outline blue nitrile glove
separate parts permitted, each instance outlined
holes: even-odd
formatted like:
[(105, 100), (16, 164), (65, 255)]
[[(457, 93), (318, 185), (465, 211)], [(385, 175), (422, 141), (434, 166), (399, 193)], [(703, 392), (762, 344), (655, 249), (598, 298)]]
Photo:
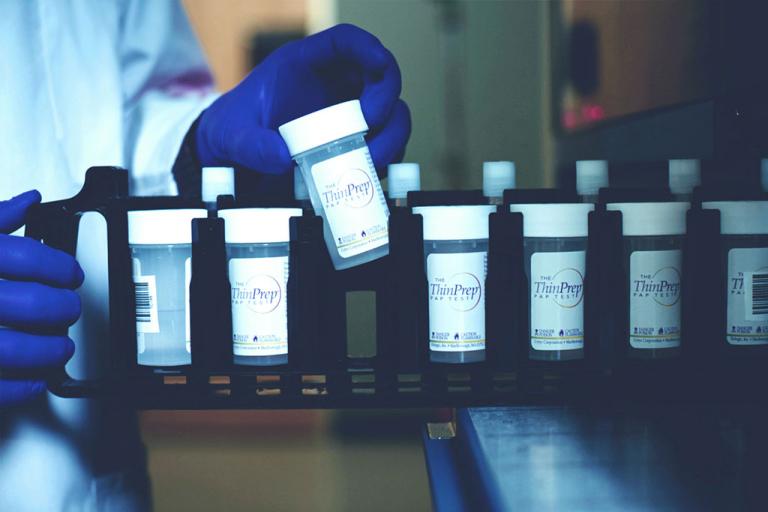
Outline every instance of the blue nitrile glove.
[(369, 126), (368, 143), (375, 167), (384, 173), (387, 165), (402, 159), (411, 128), (408, 106), (399, 97), (401, 89), (400, 71), (392, 54), (370, 33), (351, 25), (338, 25), (325, 31), (285, 45), (274, 52), (233, 89), (218, 99), (201, 115), (196, 135), (198, 157), (203, 166), (236, 165), (270, 174), (281, 174), (293, 169), (290, 153), (277, 130), (279, 125), (318, 110), (344, 101), (359, 98), (365, 118)]
[(3, 373), (17, 371), (24, 372), (62, 366), (74, 353), (74, 343), (66, 336), (53, 334), (74, 323), (80, 315), (80, 298), (73, 290), (82, 284), (84, 277), (82, 269), (72, 256), (29, 238), (7, 235), (22, 226), (28, 208), (42, 199), (38, 191), (30, 191), (0, 203), (0, 279), (0, 346), (0, 408), (24, 401), (42, 392), (46, 384), (40, 380), (11, 380), (2, 378)]

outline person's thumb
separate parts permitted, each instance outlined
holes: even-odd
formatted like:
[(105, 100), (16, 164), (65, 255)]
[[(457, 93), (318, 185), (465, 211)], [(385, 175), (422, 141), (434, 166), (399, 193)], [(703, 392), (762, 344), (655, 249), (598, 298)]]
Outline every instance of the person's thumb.
[(11, 233), (19, 228), (24, 224), (26, 214), (30, 206), (41, 202), (41, 194), (36, 190), (30, 190), (12, 198), (6, 201), (0, 201), (0, 233)]

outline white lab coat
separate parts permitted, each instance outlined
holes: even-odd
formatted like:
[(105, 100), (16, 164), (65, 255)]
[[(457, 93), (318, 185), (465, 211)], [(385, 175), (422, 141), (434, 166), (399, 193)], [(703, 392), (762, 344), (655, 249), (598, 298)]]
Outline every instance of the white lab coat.
[[(131, 169), (131, 192), (138, 195), (174, 194), (176, 188), (170, 171), (182, 140), (193, 120), (214, 98), (212, 80), (200, 48), (178, 0), (3, 0), (0, 4), (0, 196), (4, 199), (35, 187), (47, 201), (68, 197), (80, 190), (86, 169), (94, 165), (116, 165)], [(0, 413), (0, 510), (27, 511), (86, 510), (137, 510), (145, 507), (148, 490), (142, 450), (133, 414), (112, 405), (50, 397), (46, 410), (34, 410), (19, 414)], [(106, 336), (106, 283), (103, 220), (89, 216), (81, 227), (78, 257), (86, 271), (86, 284), (81, 292), (84, 305), (83, 320), (69, 332), (77, 346), (77, 354), (67, 369), (77, 376), (93, 375), (97, 368), (94, 357)]]

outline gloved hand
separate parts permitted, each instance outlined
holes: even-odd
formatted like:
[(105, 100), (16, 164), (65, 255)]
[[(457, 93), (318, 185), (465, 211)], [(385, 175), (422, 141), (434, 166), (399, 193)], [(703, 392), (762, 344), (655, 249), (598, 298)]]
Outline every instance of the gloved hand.
[(293, 169), (293, 164), (289, 152), (277, 129), (279, 125), (315, 111), (344, 101), (359, 98), (365, 118), (369, 126), (368, 143), (375, 166), (382, 174), (388, 164), (402, 159), (411, 128), (409, 109), (399, 97), (401, 89), (400, 71), (392, 54), (370, 33), (351, 25), (338, 25), (329, 29), (301, 40), (286, 44), (274, 52), (251, 72), (241, 83), (218, 99), (201, 115), (196, 134), (197, 153), (203, 166), (238, 165), (268, 174), (281, 174)]
[(74, 353), (74, 344), (67, 336), (55, 334), (76, 321), (80, 314), (80, 298), (73, 290), (82, 284), (84, 277), (82, 269), (72, 256), (31, 239), (8, 235), (23, 225), (28, 208), (42, 199), (38, 191), (30, 191), (0, 203), (0, 291), (0, 351), (0, 408), (24, 401), (42, 392), (46, 384), (40, 380), (19, 380), (3, 379), (3, 373), (11, 371), (31, 371), (63, 365)]

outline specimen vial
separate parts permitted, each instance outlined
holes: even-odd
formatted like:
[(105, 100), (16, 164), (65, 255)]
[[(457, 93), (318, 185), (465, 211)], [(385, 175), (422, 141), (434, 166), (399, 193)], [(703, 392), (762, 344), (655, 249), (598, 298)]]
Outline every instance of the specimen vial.
[(623, 263), (627, 276), (629, 312), (627, 349), (630, 357), (651, 359), (675, 356), (679, 354), (681, 342), (681, 292), (683, 269), (683, 238), (686, 232), (686, 213), (689, 208), (688, 202), (639, 202), (635, 203), (610, 203), (606, 205), (608, 210), (621, 212), (624, 249)]
[(668, 175), (668, 185), (671, 193), (675, 196), (676, 200), (683, 201), (690, 201), (694, 188), (701, 184), (701, 173), (699, 160), (693, 159), (673, 159), (669, 160)]
[(442, 363), (467, 363), (483, 361), (485, 357), (485, 289), (489, 228), (489, 216), (496, 208), (490, 205), (467, 206), (450, 206), (415, 207), (412, 212), (423, 216), (425, 265), (428, 283), (429, 334), (430, 361)]
[(584, 160), (576, 162), (576, 187), (577, 195), (581, 197), (583, 202), (589, 203), (593, 203), (597, 202), (600, 189), (605, 188), (609, 186), (609, 181), (608, 162), (604, 160)]
[(488, 161), (483, 163), (483, 194), (488, 200), (489, 204), (499, 205), (503, 203), (503, 192), (507, 189), (514, 189), (516, 185), (516, 171), (514, 162), (508, 161)]
[(189, 289), (191, 277), (191, 266), (192, 218), (206, 218), (208, 212), (203, 209), (171, 209), (163, 210), (128, 211), (128, 238), (132, 261), (132, 271), (136, 302), (137, 364), (151, 366), (175, 366), (191, 364)]
[(768, 344), (768, 201), (714, 201), (702, 203), (702, 208), (720, 210), (721, 227), (720, 248), (726, 278), (725, 300), (727, 321), (725, 339), (728, 344), (734, 346), (763, 345)]
[(523, 213), (523, 223), (525, 273), (528, 283), (529, 324), (530, 328), (529, 357), (534, 360), (554, 361), (582, 359), (584, 352), (584, 280), (586, 273), (586, 258), (589, 212), (594, 210), (594, 205), (579, 203), (557, 204), (512, 204), (509, 211)]
[(290, 271), (289, 267), (290, 217), (302, 216), (302, 210), (297, 208), (242, 208), (219, 210), (219, 216), (225, 222), (225, 239), (228, 264), (228, 273), (231, 289), (233, 361), (237, 364), (261, 366), (279, 365), (288, 363), (288, 348), (287, 285)]
[(302, 173), (315, 213), (324, 219), (324, 237), (335, 269), (345, 269), (369, 262), (387, 255), (389, 250), (388, 223), (389, 210), (368, 148), (364, 137), (368, 129), (358, 100), (352, 100), (317, 111), (280, 126), (279, 130)]
[(402, 207), (407, 206), (407, 195), (409, 191), (421, 191), (420, 170), (420, 166), (416, 163), (398, 163), (388, 165), (388, 186), (387, 195), (394, 207)]
[(217, 197), (221, 195), (235, 195), (235, 184), (234, 169), (230, 167), (204, 167), (202, 170), (202, 182), (201, 193), (203, 202), (207, 205), (209, 209), (216, 209)]

